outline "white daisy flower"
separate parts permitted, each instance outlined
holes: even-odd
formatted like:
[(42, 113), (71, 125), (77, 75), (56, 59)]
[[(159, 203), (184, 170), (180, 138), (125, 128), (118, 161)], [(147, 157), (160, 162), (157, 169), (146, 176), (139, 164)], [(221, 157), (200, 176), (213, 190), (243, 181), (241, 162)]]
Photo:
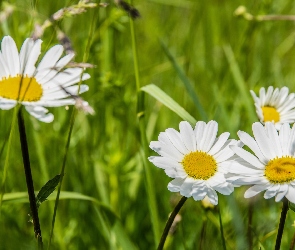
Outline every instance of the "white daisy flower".
[(284, 123), (278, 133), (274, 124), (270, 122), (266, 122), (264, 127), (260, 122), (255, 122), (252, 127), (254, 138), (245, 132), (241, 131), (238, 132), (238, 136), (243, 143), (250, 148), (253, 154), (239, 147), (231, 146), (231, 148), (240, 158), (236, 163), (228, 167), (228, 171), (235, 175), (229, 179), (233, 184), (240, 185), (254, 185), (245, 192), (245, 198), (250, 198), (265, 190), (264, 198), (268, 199), (275, 196), (275, 201), (279, 201), (285, 196), (290, 202), (295, 203), (295, 126), (291, 129), (289, 123)]
[(261, 123), (269, 122), (273, 122), (275, 125), (278, 131), (283, 123), (295, 123), (295, 94), (293, 93), (289, 94), (289, 89), (286, 87), (280, 88), (282, 89), (276, 88), (274, 89), (271, 85), (266, 91), (264, 87), (261, 88), (259, 92), (259, 97), (257, 97), (255, 93), (251, 90), (250, 91), (255, 103), (256, 111), (258, 117)]
[(207, 124), (201, 121), (196, 123), (194, 130), (188, 122), (182, 121), (179, 126), (180, 132), (170, 128), (160, 134), (157, 141), (152, 141), (149, 147), (161, 156), (153, 156), (148, 159), (156, 166), (165, 170), (165, 172), (169, 177), (174, 178), (168, 185), (168, 189), (172, 192), (177, 192), (186, 197), (192, 197), (196, 200), (202, 200), (207, 196), (212, 204), (216, 205), (218, 201), (217, 191), (222, 194), (227, 195), (231, 194), (234, 190), (233, 185), (226, 180), (225, 175), (227, 172), (226, 167), (231, 163), (230, 159), (234, 154), (228, 145), (239, 145), (239, 142), (232, 140), (228, 140), (229, 134), (228, 132), (222, 134), (217, 138), (218, 125), (216, 121), (211, 121)]
[(39, 39), (35, 41), (29, 38), (24, 41), (19, 54), (16, 44), (10, 36), (5, 36), (1, 42), (0, 63), (0, 109), (6, 110), (15, 107), (17, 103), (21, 103), (32, 116), (43, 122), (49, 122), (53, 121), (54, 117), (45, 107), (55, 107), (75, 104), (75, 100), (71, 96), (77, 95), (88, 90), (88, 85), (82, 85), (78, 86), (76, 83), (90, 78), (89, 74), (83, 73), (83, 70), (79, 68), (70, 68), (62, 70), (71, 60), (75, 54), (67, 55), (61, 58), (63, 51), (63, 45), (56, 45), (49, 49), (36, 68), (35, 65), (41, 52), (41, 45), (42, 41)]

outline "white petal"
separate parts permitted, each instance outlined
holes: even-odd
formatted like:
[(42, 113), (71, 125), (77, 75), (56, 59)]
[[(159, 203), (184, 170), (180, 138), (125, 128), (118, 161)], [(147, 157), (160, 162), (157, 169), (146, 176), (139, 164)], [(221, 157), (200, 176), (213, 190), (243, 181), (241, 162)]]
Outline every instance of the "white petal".
[(159, 138), (158, 136), (159, 141), (155, 142), (156, 141), (152, 141), (150, 144), (150, 148), (159, 154), (175, 160), (175, 161), (180, 162), (183, 160), (184, 155), (179, 152), (173, 145), (167, 137), (165, 133), (160, 133)]
[(1, 49), (4, 61), (8, 64), (7, 65), (9, 72), (12, 77), (15, 76), (20, 73), (20, 65), (18, 51), (17, 47), (13, 39), (9, 36), (5, 36), (2, 41), (1, 45)]
[(244, 197), (246, 198), (250, 198), (267, 189), (268, 187), (269, 186), (264, 184), (260, 185), (262, 184), (258, 184), (256, 185), (255, 185), (251, 187), (245, 192)]
[(179, 192), (181, 188), (181, 186), (185, 180), (186, 179), (179, 179), (181, 178), (177, 179), (177, 178), (173, 180), (168, 184), (168, 190), (172, 192)]
[(280, 185), (278, 184), (274, 184), (268, 188), (265, 193), (264, 196), (265, 199), (269, 199), (275, 196), (277, 193), (280, 187)]
[(260, 149), (264, 156), (268, 159), (272, 159), (276, 157), (275, 151), (274, 151), (272, 143), (269, 139), (267, 135), (266, 131), (262, 124), (258, 122), (257, 122), (252, 125), (252, 127), (253, 133), (256, 141)]
[(187, 154), (188, 152), (188, 151), (183, 142), (180, 135), (176, 130), (172, 128), (169, 128), (165, 130), (167, 136), (176, 149), (183, 154)]
[(34, 75), (35, 73), (36, 68), (35, 65), (41, 52), (41, 44), (42, 42), (39, 38), (34, 44), (32, 49), (31, 49), (30, 53), (24, 62), (25, 63), (24, 67), (23, 74), (28, 76), (30, 77)]
[(179, 163), (175, 161), (170, 158), (159, 156), (152, 156), (148, 158), (150, 162), (151, 162), (156, 166), (163, 169), (170, 168), (175, 168), (175, 169), (180, 165)]
[(188, 122), (184, 121), (182, 123), (181, 121), (179, 125), (180, 133), (181, 137), (184, 144), (188, 150), (188, 151), (192, 152), (196, 151), (196, 141), (195, 137), (194, 132), (191, 126)]
[(67, 97), (73, 96), (77, 96), (78, 95), (78, 91), (79, 89), (79, 94), (83, 93), (89, 90), (89, 89), (88, 85), (86, 85), (82, 84), (81, 86), (77, 85), (71, 86), (65, 89), (66, 90), (61, 90), (57, 92), (49, 94), (44, 93), (42, 100), (58, 100)]
[(264, 169), (265, 166), (253, 155), (245, 150), (239, 147), (235, 146), (230, 146), (231, 149), (239, 156), (247, 162), (249, 163), (253, 166), (260, 169)]
[(72, 60), (75, 55), (74, 53), (71, 53), (67, 55), (60, 59), (56, 64), (56, 66), (57, 70), (61, 70), (63, 68)]
[(208, 154), (213, 155), (215, 155), (223, 146), (227, 140), (230, 134), (231, 133), (226, 132), (224, 133), (223, 133), (218, 137), (216, 142), (213, 147), (209, 150)]
[(196, 137), (197, 150), (201, 150), (201, 142), (204, 134), (205, 126), (206, 128), (206, 123), (202, 121), (198, 121), (200, 122), (197, 122), (194, 130)]
[(39, 120), (43, 122), (48, 123), (52, 122), (54, 118), (53, 114), (47, 112), (49, 111), (46, 108), (38, 106), (25, 106), (26, 110), (34, 117)]
[(268, 161), (262, 153), (259, 148), (255, 140), (247, 133), (243, 131), (238, 131), (238, 135), (241, 141), (251, 149), (259, 159), (262, 163), (266, 164)]
[(20, 61), (20, 73), (22, 73), (23, 75), (24, 69), (25, 64), (26, 66), (26, 62), (30, 53), (31, 50), (34, 45), (34, 43), (33, 39), (27, 38), (24, 42), (21, 48), (19, 57)]
[(193, 188), (192, 195), (194, 200), (199, 201), (199, 200), (203, 200), (207, 194), (207, 191), (208, 189), (205, 184), (201, 185), (195, 185), (194, 183)]
[(218, 203), (218, 196), (215, 190), (210, 188), (208, 188), (207, 197), (208, 195), (209, 200), (213, 205), (217, 205)]
[(2, 53), (0, 51), (0, 79), (2, 79), (4, 77), (9, 77), (10, 73), (7, 65), (5, 61), (4, 60)]
[(214, 189), (220, 193), (224, 195), (230, 195), (234, 190), (234, 188), (232, 184), (228, 183), (224, 184), (226, 185), (220, 186), (215, 186)]
[(4, 110), (8, 110), (16, 106), (17, 102), (18, 101), (4, 98), (0, 98), (0, 109)]
[(286, 198), (291, 202), (295, 204), (295, 187), (291, 185), (289, 185), (288, 192), (286, 194)]
[(71, 98), (71, 99), (53, 100), (52, 101), (44, 100), (45, 101), (41, 100), (36, 102), (22, 102), (23, 105), (30, 106), (36, 106), (53, 107), (57, 107), (70, 105), (74, 105), (76, 102), (75, 100)]
[(204, 130), (204, 133), (199, 147), (198, 148), (203, 151), (206, 152), (208, 152), (211, 148), (216, 138), (217, 133), (218, 129), (218, 125), (216, 121), (209, 121)]
[(180, 194), (186, 197), (191, 197), (192, 195), (192, 187), (195, 181), (193, 178), (186, 178), (182, 185), (181, 186)]
[(46, 70), (44, 71), (50, 70), (54, 67), (61, 56), (63, 52), (63, 46), (61, 45), (56, 45), (52, 47), (51, 47), (44, 56), (38, 66), (38, 71), (39, 71)]
[(288, 143), (290, 136), (291, 128), (290, 130), (290, 125), (288, 123), (284, 123), (279, 132), (280, 145), (281, 145), (282, 150), (282, 154), (284, 155), (288, 155), (290, 154), (288, 144), (290, 143)]
[(264, 177), (256, 176), (245, 177), (241, 176), (235, 176), (232, 178), (228, 178), (226, 179), (234, 184), (241, 185), (247, 185), (258, 184), (260, 185), (269, 183)]
[(282, 157), (282, 151), (281, 147), (278, 133), (273, 123), (269, 122), (267, 122), (266, 121), (265, 126), (269, 139), (272, 143), (273, 149), (274, 149), (274, 153), (276, 157)]
[(278, 192), (275, 198), (276, 203), (277, 202), (281, 201), (284, 196), (285, 198), (285, 196), (288, 191), (288, 185), (286, 184), (280, 184), (280, 187)]

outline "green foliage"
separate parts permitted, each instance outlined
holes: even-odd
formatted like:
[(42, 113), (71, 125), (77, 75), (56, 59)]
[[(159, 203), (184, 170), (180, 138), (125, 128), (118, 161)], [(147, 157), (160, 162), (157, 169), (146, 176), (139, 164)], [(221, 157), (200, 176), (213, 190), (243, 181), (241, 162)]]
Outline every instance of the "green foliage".
[(51, 179), (41, 188), (36, 197), (36, 201), (37, 207), (38, 209), (43, 201), (44, 202), (48, 197), (55, 189), (59, 183), (60, 181), (60, 175), (56, 175), (53, 179)]
[[(76, 55), (75, 61), (93, 64), (93, 68), (85, 69), (91, 76), (87, 83), (91, 89), (81, 96), (89, 102), (97, 113), (93, 116), (78, 112), (72, 133), (54, 232), (52, 249), (154, 249), (154, 238), (145, 181), (145, 167), (149, 168), (155, 193), (160, 229), (163, 230), (167, 218), (179, 199), (178, 195), (167, 191), (167, 185), (170, 180), (162, 170), (150, 165), (144, 166), (142, 159), (142, 146), (137, 118), (137, 91), (133, 64), (132, 47), (128, 15), (110, 0), (109, 5), (103, 8), (97, 1), (97, 7), (88, 9), (78, 15), (70, 15), (54, 22), (43, 31), (42, 53), (59, 42), (57, 36), (61, 30), (70, 40)], [(228, 130), (234, 139), (239, 129), (251, 133), (251, 125), (257, 119), (249, 90), (258, 91), (261, 86), (287, 86), (294, 92), (295, 73), (294, 66), (295, 55), (293, 22), (281, 21), (255, 22), (233, 16), (235, 9), (244, 4), (253, 15), (274, 14), (291, 15), (295, 13), (294, 1), (288, 0), (269, 1), (243, 0), (230, 1), (220, 0), (199, 1), (193, 0), (134, 0), (132, 4), (140, 11), (142, 17), (134, 21), (141, 89), (145, 92), (143, 121), (146, 125), (147, 141), (156, 140), (160, 132), (169, 127), (177, 129), (179, 122), (184, 119), (192, 123), (200, 119), (216, 120), (219, 125), (219, 134)], [(279, 218), (281, 203), (275, 203), (273, 199), (265, 200), (261, 194), (252, 199), (243, 199), (245, 188), (237, 188), (230, 197), (219, 195), (224, 232), (227, 249), (247, 249), (249, 232), (253, 237), (253, 249), (273, 249)], [(0, 222), (0, 249), (36, 249), (32, 223), (28, 222), (29, 208), (17, 129), (13, 129)], [(67, 108), (50, 108), (56, 119), (50, 124), (40, 123), (25, 113), (27, 133), (35, 190), (39, 190), (50, 177), (59, 174), (64, 154), (72, 107)], [(204, 209), (201, 203), (188, 199), (181, 211), (181, 220), (167, 241), (167, 249), (222, 249), (217, 209)], [(11, 35), (20, 48), (24, 39), (32, 35), (37, 23), (41, 26), (58, 10), (76, 5), (79, 1), (44, 1), (15, 0), (1, 3), (0, 24), (0, 36)], [(0, 110), (0, 177), (2, 181), (7, 149), (7, 142), (13, 116), (13, 110)], [(45, 247), (48, 242), (56, 192), (53, 192), (39, 209), (40, 221)], [(288, 249), (294, 233), (294, 212), (290, 210), (288, 214), (281, 249)]]

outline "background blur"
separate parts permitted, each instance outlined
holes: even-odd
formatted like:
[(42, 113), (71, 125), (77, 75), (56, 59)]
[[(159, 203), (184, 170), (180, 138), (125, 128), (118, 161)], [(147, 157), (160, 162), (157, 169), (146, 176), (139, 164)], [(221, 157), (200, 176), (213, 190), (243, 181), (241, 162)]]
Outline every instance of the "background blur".
[[(137, 94), (135, 82), (129, 15), (112, 1), (106, 1), (108, 6), (88, 9), (79, 15), (65, 17), (44, 31), (42, 53), (58, 42), (57, 30), (63, 31), (68, 37), (76, 54), (75, 61), (93, 64), (95, 68), (85, 69), (92, 77), (86, 82), (91, 89), (81, 96), (97, 111), (93, 116), (79, 112), (76, 118), (69, 151), (62, 190), (70, 193), (64, 193), (58, 208), (52, 249), (155, 249), (142, 157), (142, 148), (137, 117)], [(190, 81), (209, 121), (214, 118), (219, 124), (219, 134), (228, 130), (233, 138), (237, 138), (236, 133), (239, 129), (251, 133), (251, 124), (257, 119), (249, 90), (258, 91), (260, 87), (272, 85), (276, 87), (287, 86), (295, 92), (295, 27), (292, 21), (268, 21), (262, 22), (250, 21), (235, 16), (234, 11), (243, 4), (253, 16), (270, 14), (295, 15), (295, 2), (291, 0), (248, 0), (243, 1), (209, 0), (205, 1), (185, 0), (136, 0), (132, 3), (139, 11), (142, 16), (134, 21), (141, 86), (153, 83), (162, 89), (198, 120), (202, 118), (178, 73), (165, 53), (162, 44), (169, 50), (174, 59)], [(275, 203), (274, 199), (265, 200), (261, 194), (251, 200), (242, 198), (246, 188), (239, 188), (230, 196), (218, 196), (228, 249), (273, 249), (280, 215), (281, 203)], [(0, 222), (0, 249), (36, 249), (32, 224), (28, 222), (29, 205), (26, 198), (22, 198), (26, 188), (17, 127), (15, 127), (5, 192), (16, 197), (7, 196), (2, 206)], [(70, 115), (73, 107), (49, 109), (56, 117), (50, 125), (39, 122), (25, 113), (26, 125), (35, 189), (39, 190), (46, 182), (60, 172), (69, 128)], [(217, 208), (205, 209), (201, 203), (189, 198), (181, 211), (181, 220), (167, 241), (167, 249), (222, 249)], [(19, 48), (24, 40), (32, 35), (35, 25), (41, 24), (59, 9), (73, 5), (79, 1), (41, 1), (15, 0), (1, 3), (0, 24), (0, 37), (11, 34)], [(177, 129), (181, 118), (152, 97), (145, 94), (145, 119), (148, 141), (157, 140), (158, 134), (169, 127)], [(181, 197), (167, 190), (169, 179), (161, 169), (149, 164), (156, 197), (159, 220), (159, 235), (163, 229), (168, 216)], [(13, 111), (0, 111), (0, 178), (6, 155), (6, 143), (10, 129)], [(54, 204), (53, 198), (42, 204), (39, 211), (44, 242), (47, 247)], [(289, 249), (294, 233), (294, 212), (289, 210), (283, 237), (282, 249)], [(150, 150), (148, 155), (156, 155)], [(249, 243), (252, 236), (254, 244)]]

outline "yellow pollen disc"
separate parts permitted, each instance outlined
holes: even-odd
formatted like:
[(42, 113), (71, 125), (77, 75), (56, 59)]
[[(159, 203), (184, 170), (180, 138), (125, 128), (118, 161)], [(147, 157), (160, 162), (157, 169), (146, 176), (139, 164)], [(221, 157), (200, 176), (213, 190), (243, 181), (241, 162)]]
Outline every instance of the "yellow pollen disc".
[(276, 122), (280, 121), (280, 115), (278, 111), (277, 112), (276, 108), (268, 106), (263, 106), (265, 107), (262, 107), (263, 116), (264, 118), (264, 122), (270, 121), (271, 123), (272, 121)]
[(37, 82), (35, 78), (23, 77), (22, 77), (18, 75), (14, 77), (4, 78), (0, 81), (0, 96), (4, 98), (16, 100), (21, 101), (34, 102), (40, 100), (42, 96), (43, 92), (41, 85)]
[(217, 164), (215, 160), (212, 156), (207, 154), (207, 153), (199, 151), (195, 151), (197, 152), (192, 152), (186, 155), (183, 159), (181, 163), (182, 163), (184, 169), (189, 176), (195, 179), (199, 179), (206, 180), (213, 176), (217, 170)]
[(277, 183), (286, 183), (295, 180), (295, 158), (288, 156), (287, 156), (280, 158), (276, 158), (268, 162), (268, 163), (265, 168), (265, 175), (268, 180), (272, 183), (276, 184)]

